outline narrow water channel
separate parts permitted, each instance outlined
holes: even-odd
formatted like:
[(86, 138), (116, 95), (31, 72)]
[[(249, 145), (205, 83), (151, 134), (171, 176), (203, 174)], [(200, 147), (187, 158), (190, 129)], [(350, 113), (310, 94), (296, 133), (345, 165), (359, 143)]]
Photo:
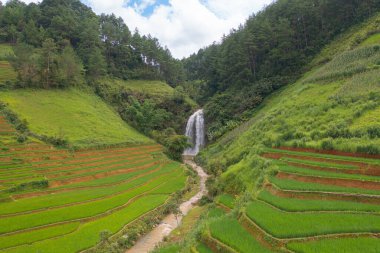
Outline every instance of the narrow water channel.
[(175, 215), (171, 214), (165, 217), (158, 226), (138, 240), (136, 244), (133, 247), (126, 251), (126, 253), (147, 253), (153, 250), (159, 243), (163, 241), (164, 237), (169, 235), (172, 231), (180, 225), (183, 217), (186, 216), (191, 209), (194, 208), (194, 204), (200, 200), (207, 193), (206, 182), (208, 175), (204, 172), (203, 168), (199, 166), (192, 160), (189, 159), (184, 161), (187, 164), (191, 166), (194, 171), (196, 171), (200, 179), (200, 185), (199, 190), (196, 195), (184, 202), (179, 207), (182, 213), (183, 214), (176, 218)]

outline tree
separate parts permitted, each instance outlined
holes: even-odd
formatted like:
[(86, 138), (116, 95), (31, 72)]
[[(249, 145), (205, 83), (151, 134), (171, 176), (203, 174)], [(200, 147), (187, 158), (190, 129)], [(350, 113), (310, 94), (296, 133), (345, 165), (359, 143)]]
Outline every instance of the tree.
[(135, 98), (131, 98), (130, 104), (123, 113), (124, 117), (129, 122), (135, 127), (142, 131), (144, 133), (148, 135), (154, 130), (164, 129), (165, 122), (170, 119), (170, 114), (166, 111), (162, 109), (157, 108), (154, 102), (150, 100), (146, 100), (141, 103)]
[(43, 42), (41, 50), (40, 59), (40, 63), (41, 79), (43, 83), (43, 87), (46, 88), (50, 88), (52, 85), (56, 80), (55, 78), (57, 73), (57, 67), (56, 63), (57, 57), (57, 46), (53, 39), (48, 38)]
[(84, 75), (84, 68), (79, 57), (75, 53), (72, 47), (69, 43), (69, 41), (65, 41), (66, 46), (64, 48), (61, 53), (57, 58), (58, 73), (57, 74), (57, 87), (61, 87), (78, 86), (84, 83), (83, 73)]
[(35, 86), (40, 83), (40, 79), (38, 61), (38, 57), (35, 51), (34, 47), (26, 44), (18, 44), (14, 49), (14, 56), (9, 58), (10, 62), (17, 72), (19, 81), (19, 85), (22, 87), (31, 86)]

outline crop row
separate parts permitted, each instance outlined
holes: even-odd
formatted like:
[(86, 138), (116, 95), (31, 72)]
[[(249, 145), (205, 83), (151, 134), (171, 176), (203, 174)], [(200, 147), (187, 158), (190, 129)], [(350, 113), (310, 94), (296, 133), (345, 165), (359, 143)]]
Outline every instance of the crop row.
[(258, 197), (259, 200), (263, 200), (271, 205), (288, 212), (316, 211), (342, 211), (365, 212), (380, 212), (380, 205), (363, 203), (360, 203), (352, 201), (343, 201), (320, 199), (299, 199), (287, 197), (282, 197), (272, 194), (265, 190), (263, 190)]
[(281, 179), (277, 177), (273, 176), (269, 178), (270, 182), (282, 190), (308, 191), (321, 192), (329, 192), (342, 193), (353, 194), (376, 195), (380, 195), (380, 191), (356, 188), (331, 185), (323, 184), (308, 182), (303, 182), (291, 179)]
[(352, 162), (369, 164), (380, 165), (380, 159), (350, 156), (338, 155), (327, 154), (312, 152), (295, 151), (283, 149), (268, 148), (264, 148), (263, 151), (266, 153), (276, 153), (288, 155), (294, 155), (298, 156), (303, 157), (306, 159), (311, 158), (318, 158), (323, 159), (327, 162), (329, 161), (334, 162), (338, 161), (347, 162)]
[(281, 164), (279, 164), (279, 170), (285, 172), (294, 173), (304, 175), (306, 175), (324, 177), (330, 178), (347, 179), (352, 179), (356, 180), (369, 181), (380, 182), (380, 177), (376, 176), (365, 175), (359, 174), (350, 174), (333, 172), (317, 170), (313, 169), (298, 167)]
[(309, 237), (328, 234), (355, 233), (380, 233), (380, 216), (370, 214), (354, 213), (316, 212), (295, 213), (283, 211), (272, 206), (265, 202), (256, 200), (247, 205), (246, 212), (249, 218), (270, 234), (278, 238), (292, 238)]
[[(138, 198), (129, 205), (122, 209), (97, 219), (81, 224), (74, 232), (54, 238), (36, 242), (30, 245), (23, 245), (19, 247), (11, 248), (3, 252), (16, 253), (33, 252), (50, 253), (52, 248), (57, 253), (77, 252), (88, 248), (98, 243), (99, 243), (99, 232), (106, 230), (115, 233), (123, 228), (127, 224), (164, 203), (168, 196), (169, 195), (148, 195)], [(57, 227), (57, 231), (61, 228)]]
[(239, 252), (245, 253), (258, 252), (262, 253), (271, 252), (270, 250), (266, 248), (246, 231), (239, 223), (236, 219), (227, 217), (223, 217), (211, 222), (209, 225), (209, 229), (212, 237), (231, 247)]
[(115, 184), (105, 187), (74, 189), (71, 191), (56, 192), (53, 194), (48, 194), (32, 198), (23, 198), (16, 201), (5, 203), (0, 203), (0, 215), (12, 214), (24, 212), (29, 212), (34, 210), (38, 210), (72, 204), (77, 204), (83, 202), (105, 197), (119, 193), (140, 185), (154, 178), (173, 171), (178, 173), (180, 169), (179, 165), (175, 163), (164, 165), (160, 170), (153, 171), (152, 169), (133, 174), (127, 181), (120, 184)]

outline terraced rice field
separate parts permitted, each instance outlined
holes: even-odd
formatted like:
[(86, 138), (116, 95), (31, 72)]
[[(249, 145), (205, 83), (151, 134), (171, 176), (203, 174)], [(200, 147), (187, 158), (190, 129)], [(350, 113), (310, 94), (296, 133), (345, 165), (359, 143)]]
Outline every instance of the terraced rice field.
[[(208, 233), (203, 241), (208, 250), (215, 252), (300, 252), (306, 253), (333, 252), (357, 253), (362, 252), (380, 252), (380, 159), (376, 156), (363, 157), (351, 154), (333, 152), (326, 154), (310, 150), (284, 149), (268, 149), (264, 150), (262, 156), (272, 160), (277, 169), (266, 178), (263, 188), (255, 199), (248, 204), (237, 220), (223, 216), (210, 221), (208, 227)], [(230, 203), (228, 195), (221, 195), (216, 201), (223, 203)]]
[(163, 155), (161, 146), (155, 144), (94, 150), (81, 150), (73, 152), (62, 149), (56, 149), (47, 145), (33, 140), (20, 144), (15, 141), (16, 132), (13, 128), (4, 118), (0, 116), (0, 252), (78, 252), (96, 245), (99, 241), (99, 233), (107, 229), (112, 233), (118, 232), (130, 222), (165, 203), (172, 193), (183, 188), (187, 177), (181, 164), (169, 160)]

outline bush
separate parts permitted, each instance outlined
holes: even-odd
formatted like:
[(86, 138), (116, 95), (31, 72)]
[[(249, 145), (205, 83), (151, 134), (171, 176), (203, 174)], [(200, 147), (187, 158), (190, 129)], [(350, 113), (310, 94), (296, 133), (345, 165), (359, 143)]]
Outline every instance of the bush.
[(32, 189), (44, 189), (48, 187), (49, 185), (48, 180), (41, 180), (39, 181), (33, 181), (25, 183), (20, 184), (16, 186), (6, 190), (6, 192), (8, 192), (12, 193), (24, 191)]
[(367, 129), (368, 136), (372, 139), (379, 138), (380, 138), (380, 126), (373, 126)]
[(19, 143), (23, 143), (27, 140), (27, 136), (24, 134), (21, 134), (17, 135), (17, 142)]
[(371, 155), (375, 155), (380, 154), (380, 148), (376, 146), (371, 144), (371, 145), (362, 146), (358, 146), (356, 150), (356, 152), (361, 153), (369, 154)]
[(334, 147), (333, 143), (331, 139), (326, 139), (328, 140), (323, 140), (321, 144), (321, 148), (324, 150), (333, 150), (334, 148)]

